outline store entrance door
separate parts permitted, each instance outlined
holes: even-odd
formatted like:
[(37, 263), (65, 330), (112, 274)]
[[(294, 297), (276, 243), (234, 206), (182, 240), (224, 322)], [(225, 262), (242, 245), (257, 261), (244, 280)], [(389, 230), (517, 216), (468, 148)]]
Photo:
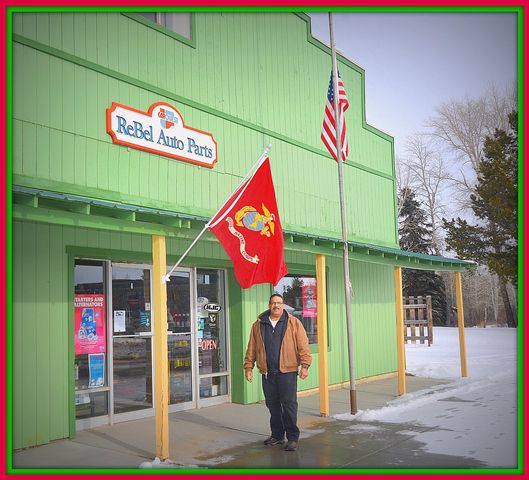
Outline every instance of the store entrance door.
[[(225, 301), (225, 274), (224, 270), (180, 268), (172, 273), (167, 284), (168, 373), (169, 377), (169, 412), (190, 409), (227, 401), (229, 384), (228, 357), (229, 359)], [(112, 263), (111, 269), (112, 285), (111, 303), (112, 365), (110, 376), (112, 386), (110, 397), (112, 422), (129, 420), (154, 415), (154, 392), (153, 387), (154, 369), (152, 301), (152, 265)]]
[(196, 377), (195, 373), (196, 355), (194, 347), (196, 334), (194, 327), (194, 323), (192, 303), (191, 277), (193, 272), (187, 269), (180, 269), (173, 272), (167, 285), (167, 307), (168, 341), (169, 385), (169, 411), (176, 411), (195, 407)]
[(112, 263), (112, 270), (112, 389), (111, 394), (113, 415), (117, 415), (120, 421), (143, 417), (153, 414), (153, 369), (151, 291), (151, 274), (151, 265), (123, 264)]
[(228, 344), (229, 346), (226, 310), (225, 271), (221, 270), (196, 268), (198, 269), (180, 269), (173, 272), (167, 285), (169, 380), (169, 412), (227, 402), (229, 395)]

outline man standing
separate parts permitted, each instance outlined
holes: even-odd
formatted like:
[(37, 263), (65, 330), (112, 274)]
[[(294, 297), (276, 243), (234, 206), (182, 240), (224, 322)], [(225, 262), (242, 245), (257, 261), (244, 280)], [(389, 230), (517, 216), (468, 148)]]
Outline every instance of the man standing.
[(307, 378), (311, 359), (307, 334), (301, 321), (284, 310), (283, 297), (278, 294), (274, 294), (270, 297), (268, 310), (259, 315), (252, 327), (244, 362), (245, 375), (248, 382), (253, 382), (253, 369), (255, 362), (262, 376), (262, 385), (266, 403), (270, 413), (270, 420), (271, 436), (263, 443), (268, 446), (283, 444), (285, 433), (287, 438), (286, 451), (296, 451), (300, 432), (297, 426), (297, 383), (298, 369), (301, 365), (299, 375), (301, 379)]

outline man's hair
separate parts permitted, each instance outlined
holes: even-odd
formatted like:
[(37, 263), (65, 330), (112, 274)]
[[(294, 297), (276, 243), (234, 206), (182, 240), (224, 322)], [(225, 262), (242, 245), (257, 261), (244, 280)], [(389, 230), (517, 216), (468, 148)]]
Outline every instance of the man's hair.
[(277, 297), (281, 298), (282, 302), (284, 300), (282, 295), (278, 293), (275, 293), (271, 295), (269, 301), (269, 305), (272, 301), (272, 298)]

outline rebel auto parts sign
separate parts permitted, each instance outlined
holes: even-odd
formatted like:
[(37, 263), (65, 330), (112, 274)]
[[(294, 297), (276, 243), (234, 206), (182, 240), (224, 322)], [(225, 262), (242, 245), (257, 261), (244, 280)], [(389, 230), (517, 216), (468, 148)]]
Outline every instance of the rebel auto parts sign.
[(107, 109), (107, 132), (111, 137), (114, 143), (161, 155), (199, 165), (212, 168), (217, 161), (217, 145), (211, 133), (202, 131), (185, 125), (181, 114), (172, 106), (166, 103), (160, 102), (152, 104), (147, 113), (139, 110), (113, 102), (111, 107)]

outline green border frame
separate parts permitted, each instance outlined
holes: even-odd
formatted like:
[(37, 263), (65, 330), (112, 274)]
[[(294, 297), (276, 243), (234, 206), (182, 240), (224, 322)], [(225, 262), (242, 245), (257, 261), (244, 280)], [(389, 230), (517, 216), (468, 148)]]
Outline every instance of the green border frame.
[(6, 473), (13, 473), (13, 418), (12, 414), (13, 410), (13, 329), (12, 325), (13, 313), (13, 303), (12, 266), (13, 262), (12, 227), (12, 160), (13, 147), (12, 106), (13, 91), (12, 78), (12, 44), (10, 40), (12, 36), (12, 16), (6, 11), (6, 105), (6, 213), (6, 349), (5, 353), (6, 377), (6, 430), (5, 434), (6, 448)]
[[(490, 7), (446, 6), (429, 7), (425, 6), (401, 7), (378, 6), (362, 7), (349, 6), (335, 7), (269, 7), (265, 9), (261, 7), (169, 7), (170, 11), (223, 12), (227, 11), (250, 12), (272, 11), (277, 12), (380, 12), (389, 13), (416, 12), (447, 12), (454, 13), (509, 12), (518, 14), (518, 85), (524, 86), (524, 9), (520, 6), (494, 6)], [(261, 474), (332, 474), (428, 474), (518, 474), (523, 473), (523, 449), (524, 445), (523, 432), (524, 369), (523, 362), (518, 362), (518, 406), (523, 408), (518, 408), (518, 469), (413, 469), (407, 468), (397, 469), (242, 469), (208, 470), (207, 473), (228, 474), (254, 473)], [(6, 365), (7, 369), (6, 382), (7, 391), (6, 446), (10, 450), (6, 457), (6, 474), (34, 474), (36, 469), (12, 469), (12, 397), (12, 327), (12, 286), (10, 282), (12, 275), (11, 179), (12, 172), (11, 163), (6, 161), (6, 250), (7, 255), (6, 264), (6, 295), (7, 299), (6, 312)], [(119, 7), (10, 7), (6, 7), (6, 95), (8, 100), (6, 104), (6, 155), (9, 160), (12, 154), (12, 127), (11, 123), (12, 113), (11, 103), (12, 95), (12, 14), (16, 12), (82, 11), (89, 12), (99, 11), (116, 12), (152, 11), (153, 7), (141, 8)], [(63, 474), (74, 473), (95, 474), (110, 473), (143, 474), (162, 474), (164, 470), (110, 469), (41, 469), (47, 474)], [(519, 160), (519, 190), (518, 194), (519, 206), (519, 243), (518, 270), (523, 273), (523, 213), (523, 181), (524, 165)], [(520, 87), (518, 91), (519, 133), (519, 158), (524, 158), (524, 93)], [(525, 328), (522, 322), (518, 321), (518, 359), (523, 358), (525, 351), (523, 341)], [(523, 297), (524, 280), (522, 275), (519, 281), (518, 296), (519, 305), (518, 320), (523, 319), (524, 308)], [(204, 474), (203, 470), (178, 469), (177, 473), (194, 474)], [(167, 470), (168, 475), (176, 470)]]
[(524, 342), (525, 332), (525, 326), (523, 321), (525, 308), (524, 303), (525, 282), (524, 275), (524, 219), (525, 209), (524, 200), (525, 186), (523, 181), (525, 164), (524, 148), (525, 140), (524, 134), (525, 116), (525, 96), (524, 87), (525, 59), (524, 36), (528, 34), (524, 30), (524, 10), (519, 7), (518, 12), (518, 117), (518, 163), (519, 167), (518, 176), (518, 275), (519, 279), (518, 290), (518, 320), (517, 324), (518, 332), (518, 360), (523, 359), (518, 362), (518, 470), (523, 473), (525, 447), (524, 426), (526, 414), (524, 410), (524, 395), (525, 387), (524, 382), (525, 364), (524, 360), (526, 351)]

